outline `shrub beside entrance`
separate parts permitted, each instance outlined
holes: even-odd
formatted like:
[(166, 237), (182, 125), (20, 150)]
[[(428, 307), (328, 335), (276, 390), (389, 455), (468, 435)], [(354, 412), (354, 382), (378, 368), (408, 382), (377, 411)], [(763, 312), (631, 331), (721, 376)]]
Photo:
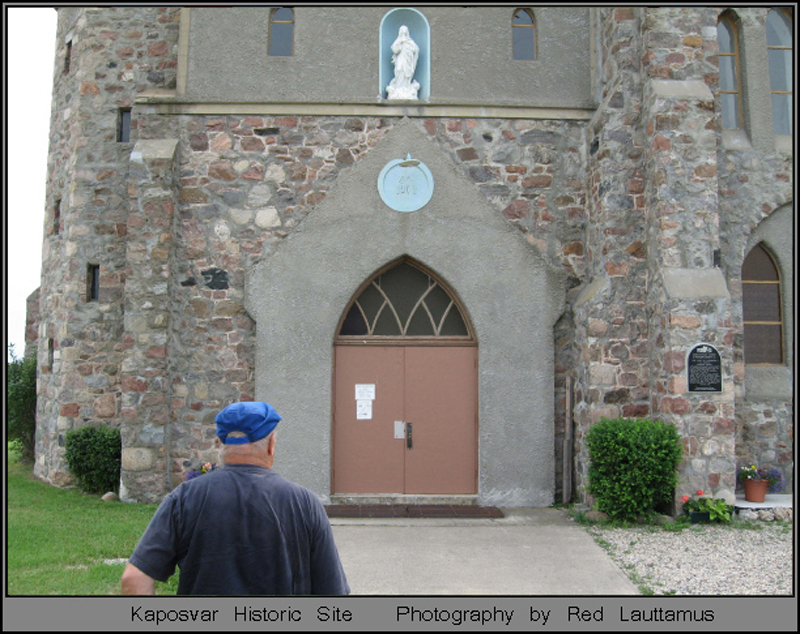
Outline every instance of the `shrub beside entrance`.
[(633, 520), (640, 516), (670, 510), (677, 479), (677, 468), (682, 458), (682, 450), (678, 433), (672, 424), (646, 419), (602, 419), (587, 432), (587, 443), (590, 460), (588, 475), (588, 492), (595, 497), (597, 509), (606, 513), (612, 518), (622, 520)]

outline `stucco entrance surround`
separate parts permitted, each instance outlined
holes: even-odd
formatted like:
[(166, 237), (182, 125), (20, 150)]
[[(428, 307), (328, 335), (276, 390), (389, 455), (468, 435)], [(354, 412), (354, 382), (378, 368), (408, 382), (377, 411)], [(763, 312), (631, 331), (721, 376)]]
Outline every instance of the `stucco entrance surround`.
[[(272, 403), (285, 419), (280, 428), (276, 470), (330, 500), (331, 473), (333, 341), (343, 311), (363, 281), (388, 262), (404, 256), (412, 257), (436, 273), (459, 297), (469, 313), (479, 345), (478, 376), (478, 503), (509, 506), (546, 506), (553, 502), (554, 478), (553, 435), (553, 326), (564, 308), (564, 275), (548, 264), (458, 170), (451, 158), (426, 137), (419, 122), (405, 118), (345, 175), (294, 232), (271, 250), (247, 273), (244, 303), (257, 324), (255, 397)], [(430, 202), (417, 212), (395, 212), (382, 202), (376, 182), (385, 164), (409, 154), (427, 164), (436, 185)]]

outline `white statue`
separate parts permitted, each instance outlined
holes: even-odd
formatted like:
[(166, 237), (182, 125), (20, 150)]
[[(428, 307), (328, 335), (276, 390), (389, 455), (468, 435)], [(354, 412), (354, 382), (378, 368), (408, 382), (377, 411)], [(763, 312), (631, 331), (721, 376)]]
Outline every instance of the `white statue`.
[(407, 26), (401, 26), (398, 35), (391, 48), (393, 53), (392, 62), (394, 66), (394, 72), (395, 76), (387, 88), (388, 99), (418, 99), (419, 82), (413, 80), (419, 56), (419, 47), (411, 38)]

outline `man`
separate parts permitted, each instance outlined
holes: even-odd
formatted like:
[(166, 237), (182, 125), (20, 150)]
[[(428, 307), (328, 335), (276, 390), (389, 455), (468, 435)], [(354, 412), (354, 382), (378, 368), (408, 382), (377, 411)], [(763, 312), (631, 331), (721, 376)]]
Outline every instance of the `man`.
[(164, 499), (130, 558), (122, 577), (122, 594), (154, 594), (155, 580), (165, 581), (174, 573), (176, 564), (180, 569), (178, 594), (223, 595), (332, 595), (349, 594), (349, 589), (333, 538), (331, 527), (323, 506), (312, 492), (283, 478), (272, 470), (275, 451), (275, 427), (281, 418), (267, 402), (241, 402), (227, 406), (216, 417), (218, 443), (223, 443), (223, 467), (181, 484)]

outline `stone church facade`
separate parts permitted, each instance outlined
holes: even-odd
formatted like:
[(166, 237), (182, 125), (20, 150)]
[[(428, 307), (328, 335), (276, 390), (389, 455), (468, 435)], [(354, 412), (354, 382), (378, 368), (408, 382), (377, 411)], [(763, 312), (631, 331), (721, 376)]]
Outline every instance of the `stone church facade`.
[[(676, 425), (685, 448), (677, 496), (701, 489), (732, 497), (738, 467), (755, 462), (793, 477), (793, 145), (780, 108), (793, 89), (773, 77), (791, 48), (792, 14), (765, 8), (651, 7), (300, 7), (291, 8), (59, 7), (42, 279), (29, 330), (39, 363), (36, 476), (59, 486), (71, 483), (64, 458), (65, 433), (83, 425), (115, 425), (122, 433), (122, 499), (156, 502), (202, 462), (216, 462), (213, 418), (223, 406), (239, 400), (269, 400), (283, 416), (276, 469), (332, 502), (351, 496), (460, 495), (468, 502), (501, 506), (542, 506), (568, 499), (587, 501), (585, 432), (603, 417), (657, 418)], [(442, 369), (456, 349), (473, 351), (452, 402), (472, 404), (445, 440), (465, 435), (466, 483), (439, 491), (437, 472), (410, 459), (426, 446), (425, 412), (393, 413), (387, 409), (389, 356), (401, 350), (405, 391), (418, 377), (411, 358), (422, 353), (437, 388), (405, 397), (403, 408), (442, 400), (449, 387)], [(423, 280), (421, 305), (432, 315), (434, 289), (464, 326), (449, 332), (442, 321), (421, 335), (347, 329), (370, 288), (399, 304), (413, 279)], [(387, 99), (393, 42), (404, 24), (419, 47), (417, 99)], [(369, 475), (342, 476), (345, 466), (377, 457), (387, 471), (397, 455), (402, 482), (391, 490), (369, 490)], [(428, 200), (409, 212), (399, 201), (411, 189)], [(365, 443), (380, 428), (392, 457)], [(423, 173), (427, 176), (402, 187), (388, 177)], [(390, 298), (390, 275), (406, 273)]]

